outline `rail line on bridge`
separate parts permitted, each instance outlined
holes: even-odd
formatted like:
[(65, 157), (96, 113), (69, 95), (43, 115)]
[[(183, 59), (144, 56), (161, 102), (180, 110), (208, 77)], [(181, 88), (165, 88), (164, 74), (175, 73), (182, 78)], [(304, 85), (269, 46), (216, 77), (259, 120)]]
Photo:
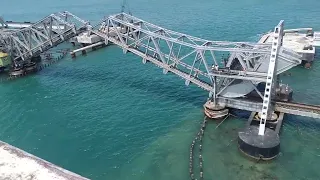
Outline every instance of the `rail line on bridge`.
[(21, 29), (8, 31), (3, 30), (7, 30), (4, 26), (0, 31), (0, 48), (1, 50), (9, 53), (15, 64), (21, 64), (29, 61), (33, 57), (38, 57), (41, 53), (46, 51), (77, 35), (82, 32), (86, 31), (89, 25), (87, 21), (85, 21), (69, 12), (65, 11), (52, 14), (29, 26)]
[[(274, 30), (271, 44), (266, 44), (239, 42), (210, 41), (176, 32), (160, 27), (124, 13), (108, 16), (100, 25), (98, 29), (93, 29), (91, 33), (101, 37), (105, 44), (113, 43), (123, 49), (124, 53), (131, 52), (141, 57), (143, 63), (150, 62), (163, 69), (164, 74), (171, 72), (181, 77), (185, 80), (185, 85), (192, 83), (208, 91), (210, 98), (204, 106), (204, 113), (211, 118), (221, 118), (228, 115), (228, 107), (252, 111), (252, 114), (249, 119), (246, 128), (238, 133), (238, 143), (240, 151), (248, 156), (257, 159), (269, 160), (275, 158), (280, 152), (280, 147), (279, 132), (283, 121), (284, 113), (306, 116), (316, 118), (320, 118), (320, 114), (319, 107), (307, 104), (271, 102), (281, 100), (281, 94), (289, 96), (288, 88), (283, 89), (279, 81), (279, 74), (301, 63), (301, 56), (297, 53), (283, 47), (284, 25), (283, 20), (276, 26)], [(220, 64), (217, 60), (216, 55), (220, 52), (228, 52), (230, 56), (225, 63), (223, 69), (219, 69)], [(241, 88), (233, 88), (240, 84), (244, 88), (249, 88), (248, 92), (242, 92), (242, 94), (235, 96), (231, 94), (226, 98), (226, 89), (232, 92), (232, 88), (241, 91)], [(261, 100), (257, 102), (250, 101), (250, 98), (245, 98), (246, 94), (255, 92)], [(260, 92), (256, 86), (260, 83), (265, 83), (264, 92)], [(259, 126), (255, 126), (251, 119), (258, 117), (260, 121)], [(244, 97), (241, 99), (236, 99), (239, 97)], [(275, 114), (276, 110), (280, 114)]]
[[(320, 106), (289, 102), (282, 102), (281, 95), (290, 96), (287, 88), (283, 89), (279, 81), (279, 74), (301, 63), (301, 55), (290, 49), (283, 47), (284, 25), (283, 20), (275, 27), (272, 37), (272, 43), (231, 42), (227, 41), (211, 41), (166, 29), (125, 13), (116, 14), (107, 17), (98, 24), (92, 27), (89, 23), (68, 12), (62, 12), (49, 15), (40, 21), (22, 29), (10, 31), (0, 31), (0, 49), (11, 54), (15, 65), (28, 63), (32, 58), (73, 37), (80, 35), (90, 39), (93, 35), (100, 38), (97, 45), (106, 45), (113, 44), (122, 48), (124, 53), (130, 52), (142, 58), (144, 64), (150, 62), (163, 69), (164, 74), (170, 72), (182, 78), (187, 86), (191, 83), (209, 92), (209, 98), (204, 107), (207, 117), (218, 118), (224, 117), (229, 113), (228, 108), (233, 108), (256, 112), (261, 112), (259, 127), (249, 125), (245, 132), (239, 132), (239, 145), (241, 150), (253, 157), (267, 159), (274, 158), (279, 152), (280, 142), (278, 138), (278, 133), (282, 123), (283, 113), (298, 115), (316, 118), (320, 118)], [(270, 130), (268, 121), (273, 119), (275, 111), (280, 112), (278, 117), (276, 131)], [(221, 53), (226, 53), (230, 56), (221, 63), (217, 60)], [(264, 92), (260, 91), (257, 86), (264, 83)], [(249, 95), (256, 96), (260, 100), (252, 100)], [(82, 47), (74, 52), (82, 51), (87, 47)], [(94, 47), (93, 42), (87, 48)], [(261, 144), (254, 144), (261, 141)], [(276, 142), (270, 145), (272, 141)]]
[[(235, 80), (250, 81), (253, 86), (258, 83), (267, 81), (267, 72), (260, 72), (254, 71), (266, 61), (269, 61), (269, 55), (271, 51), (271, 44), (264, 44), (244, 42), (210, 41), (169, 30), (144, 21), (140, 19), (124, 13), (109, 16), (95, 27), (99, 29), (92, 29), (91, 33), (96, 35), (102, 38), (105, 44), (112, 43), (123, 49), (124, 53), (130, 52), (142, 58), (143, 63), (151, 62), (162, 69), (164, 74), (170, 72), (184, 79), (187, 86), (190, 82), (207, 91), (213, 96), (214, 101), (222, 103), (227, 107), (243, 109), (260, 112), (262, 108), (262, 95), (260, 92), (261, 102), (250, 102), (248, 99), (239, 103), (237, 100), (229, 100), (219, 95), (229, 87)], [(221, 64), (217, 61), (216, 52), (229, 52), (232, 57), (238, 57), (240, 68), (236, 69), (230, 68), (235, 59), (229, 57), (227, 64), (229, 64), (228, 70), (216, 71), (211, 69), (212, 64), (216, 65)], [(280, 51), (278, 59), (285, 59), (290, 56), (291, 60), (297, 60), (299, 55), (283, 47)], [(289, 110), (295, 107), (291, 104), (286, 104), (286, 108), (277, 104), (274, 108), (281, 112), (299, 114)], [(299, 110), (305, 112), (300, 115), (311, 117), (315, 117), (315, 112), (311, 112), (309, 107)], [(280, 53), (284, 51), (290, 52), (290, 54)], [(247, 102), (247, 109), (245, 105), (240, 105)]]
[[(268, 71), (259, 71), (260, 67), (269, 61), (272, 44), (244, 42), (211, 41), (195, 37), (163, 28), (127, 14), (123, 13), (108, 16), (93, 28), (90, 26), (88, 21), (83, 20), (69, 12), (65, 11), (52, 14), (35, 23), (29, 24), (24, 28), (12, 31), (0, 31), (0, 45), (2, 50), (9, 52), (13, 59), (14, 63), (23, 63), (59, 44), (83, 32), (87, 31), (98, 36), (103, 40), (105, 44), (112, 43), (123, 49), (124, 53), (129, 52), (133, 53), (142, 58), (143, 63), (151, 62), (162, 69), (164, 74), (170, 72), (184, 79), (186, 85), (192, 83), (209, 92), (214, 103), (223, 104), (227, 107), (236, 107), (241, 108), (237, 99), (227, 98), (221, 95), (236, 81), (251, 82), (254, 91), (263, 99), (263, 93), (259, 92), (255, 86), (259, 83), (264, 82), (268, 82)], [(277, 103), (269, 109), (287, 113), (312, 117), (318, 117), (318, 108), (315, 109), (310, 105), (285, 104)], [(296, 53), (288, 49), (279, 46), (278, 61), (300, 62)], [(212, 65), (217, 66), (222, 64), (218, 61), (217, 55), (221, 52), (226, 52), (231, 54), (225, 63), (225, 68), (216, 69), (212, 69)], [(258, 111), (262, 108), (260, 104), (256, 105), (252, 102), (243, 99), (242, 103), (249, 103), (241, 107), (247, 110)], [(268, 107), (273, 105), (269, 102)], [(282, 69), (277, 73), (283, 72)]]
[(275, 109), (280, 112), (296, 115), (309, 117), (317, 119), (320, 119), (320, 106), (318, 105), (313, 105), (301, 103), (295, 102), (276, 102), (275, 105)]
[[(87, 31), (102, 38), (105, 44), (112, 43), (123, 49), (124, 53), (129, 52), (133, 53), (142, 58), (143, 63), (151, 62), (162, 69), (164, 74), (170, 72), (184, 79), (186, 85), (192, 83), (209, 92), (214, 101), (223, 103), (228, 107), (240, 107), (238, 100), (227, 98), (220, 96), (237, 80), (251, 82), (253, 87), (259, 83), (267, 81), (267, 72), (259, 71), (259, 67), (265, 64), (269, 59), (272, 46), (268, 44), (245, 42), (211, 41), (195, 37), (163, 28), (127, 14), (123, 13), (108, 16), (93, 28), (90, 26), (88, 21), (83, 20), (69, 12), (65, 11), (52, 14), (35, 23), (24, 23), (27, 27), (13, 31), (0, 31), (0, 41), (1, 49), (12, 54), (14, 63), (27, 62), (32, 57), (38, 56), (42, 53), (59, 44), (83, 32)], [(320, 117), (316, 113), (320, 111), (312, 109), (312, 105), (306, 105), (286, 104), (286, 105), (278, 103), (272, 109), (287, 113), (312, 117)], [(278, 59), (286, 61), (290, 58), (291, 61), (299, 61), (296, 53), (282, 47)], [(226, 69), (221, 68), (220, 70), (211, 69), (212, 65), (221, 65), (216, 56), (221, 52), (231, 53), (225, 64)], [(251, 102), (243, 99), (242, 103), (249, 103), (241, 107), (247, 110), (258, 111), (262, 108), (260, 104), (255, 106), (253, 104), (258, 102)], [(262, 93), (258, 92), (256, 88), (254, 89), (262, 99), (263, 99)], [(233, 64), (238, 64), (238, 67), (232, 67)], [(300, 108), (298, 112), (296, 108)]]

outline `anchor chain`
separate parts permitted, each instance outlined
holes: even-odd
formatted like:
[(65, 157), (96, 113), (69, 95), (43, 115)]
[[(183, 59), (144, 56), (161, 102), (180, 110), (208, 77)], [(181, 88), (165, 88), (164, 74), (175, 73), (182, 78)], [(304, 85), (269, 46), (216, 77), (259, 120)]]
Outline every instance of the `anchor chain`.
[[(203, 146), (202, 141), (206, 127), (207, 123), (207, 121), (206, 117), (205, 117), (198, 133), (194, 140), (192, 142), (190, 146), (190, 152), (189, 167), (189, 171), (191, 180), (195, 180), (194, 169), (193, 165), (194, 151), (197, 140), (199, 144), (199, 164), (200, 172), (199, 174), (200, 180), (202, 180), (204, 179), (203, 166), (203, 159), (202, 152)], [(227, 115), (215, 128), (216, 129), (231, 115)]]
[(205, 117), (201, 126), (200, 130), (195, 138), (192, 142), (190, 146), (190, 151), (189, 168), (190, 178), (193, 180), (195, 180), (194, 172), (193, 171), (194, 167), (193, 166), (194, 150), (196, 142), (198, 141), (199, 145), (199, 159), (200, 175), (200, 179), (204, 180), (203, 179), (203, 166), (202, 149), (202, 141), (203, 137), (207, 122), (206, 117)]

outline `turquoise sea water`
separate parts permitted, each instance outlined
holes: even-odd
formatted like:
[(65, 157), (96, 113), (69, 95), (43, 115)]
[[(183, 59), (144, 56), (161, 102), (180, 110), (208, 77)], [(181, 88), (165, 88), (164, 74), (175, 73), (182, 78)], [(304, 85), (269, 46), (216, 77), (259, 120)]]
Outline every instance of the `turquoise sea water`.
[[(202, 105), (207, 97), (207, 93), (193, 86), (186, 87), (181, 79), (171, 75), (163, 75), (161, 70), (150, 64), (142, 65), (141, 59), (131, 54), (123, 55), (121, 49), (112, 46), (73, 60), (68, 57), (63, 61), (42, 71), (36, 75), (10, 82), (0, 84), (0, 139), (65, 168), (95, 180), (118, 179), (150, 179), (161, 180), (174, 179), (183, 180), (189, 178), (189, 145), (198, 131), (203, 118)], [(257, 41), (260, 34), (272, 29), (283, 18), (286, 28), (312, 27), (320, 31), (320, 2), (315, 0), (262, 1), (250, 0), (237, 1), (209, 0), (194, 1), (190, 0), (137, 0), (128, 2), (133, 15), (167, 28), (212, 40)], [(204, 139), (204, 179), (217, 179), (222, 180), (239, 179), (243, 180), (252, 179), (320, 179), (318, 168), (320, 157), (320, 124), (309, 118), (287, 116), (281, 133), (281, 156), (271, 163), (256, 163), (248, 160), (238, 152), (236, 140), (238, 130), (245, 125), (246, 119), (230, 118), (216, 129), (217, 122), (209, 122)], [(8, 20), (23, 21), (35, 21), (53, 12), (67, 10), (85, 19), (96, 22), (106, 15), (119, 12), (121, 2), (106, 0), (76, 0), (61, 1), (12, 0), (2, 2), (0, 15)], [(299, 67), (290, 70), (292, 77), (282, 77), (283, 82), (288, 83), (293, 87), (295, 100), (308, 103), (320, 104), (320, 67), (319, 56), (310, 71)]]

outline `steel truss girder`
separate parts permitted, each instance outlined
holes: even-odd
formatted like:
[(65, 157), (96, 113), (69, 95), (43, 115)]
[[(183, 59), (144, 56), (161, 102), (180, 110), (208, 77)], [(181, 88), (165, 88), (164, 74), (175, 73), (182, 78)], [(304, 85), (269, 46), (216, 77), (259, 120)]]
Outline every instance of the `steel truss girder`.
[(11, 56), (16, 64), (23, 62), (22, 60), (30, 60), (32, 57), (37, 56), (42, 52), (47, 50), (65, 41), (70, 38), (75, 36), (79, 33), (85, 31), (89, 27), (89, 23), (74, 15), (67, 11), (65, 12), (60, 12), (52, 14), (46, 17), (26, 28), (14, 31), (8, 32), (0, 31), (0, 45), (4, 51), (8, 52)]
[[(152, 24), (127, 14), (123, 13), (107, 17), (107, 20), (111, 20), (113, 22), (117, 22), (123, 26), (128, 27), (139, 30), (141, 32), (149, 35), (155, 37), (160, 37), (165, 40), (176, 43), (196, 49), (201, 50), (223, 51), (228, 52), (246, 52), (266, 54), (270, 53), (271, 45), (269, 44), (263, 44), (244, 42), (239, 42), (217, 41), (210, 41), (180, 33), (169, 30)], [(247, 47), (241, 47), (245, 45)]]
[[(211, 95), (218, 96), (223, 88), (225, 88), (233, 83), (222, 83), (226, 80), (229, 82), (234, 79), (238, 79), (259, 82), (267, 82), (267, 72), (255, 72), (263, 60), (269, 61), (269, 57), (271, 50), (271, 44), (263, 44), (243, 42), (210, 41), (165, 29), (124, 13), (108, 16), (97, 26), (99, 29), (92, 30), (93, 33), (103, 38), (106, 44), (111, 42), (124, 49), (124, 52), (131, 52), (142, 57), (144, 63), (149, 61), (164, 69), (164, 73), (172, 72), (180, 76), (185, 79), (186, 86), (191, 82), (209, 91)], [(233, 56), (238, 58), (243, 69), (231, 69), (226, 73), (215, 72), (211, 69), (211, 65), (218, 65), (215, 55), (219, 52), (228, 52)], [(227, 67), (232, 63), (229, 61)]]

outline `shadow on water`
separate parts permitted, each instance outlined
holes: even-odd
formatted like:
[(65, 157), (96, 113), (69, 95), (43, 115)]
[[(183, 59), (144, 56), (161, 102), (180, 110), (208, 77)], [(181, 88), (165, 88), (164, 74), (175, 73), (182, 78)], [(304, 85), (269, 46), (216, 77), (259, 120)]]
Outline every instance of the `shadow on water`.
[[(157, 72), (160, 80), (152, 78), (146, 78), (138, 76), (130, 78), (134, 73), (121, 74), (121, 71), (112, 70), (108, 71), (98, 67), (88, 67), (84, 68), (80, 66), (74, 67), (67, 67), (63, 66), (48, 68), (35, 76), (27, 77), (17, 81), (28, 81), (29, 84), (39, 85), (44, 80), (49, 79), (48, 83), (57, 82), (74, 82), (101, 84), (109, 84), (113, 86), (120, 86), (124, 88), (128, 88), (137, 89), (153, 96), (161, 96), (174, 101), (185, 103), (190, 103), (196, 106), (201, 106), (205, 100), (206, 92), (196, 88), (190, 87), (185, 87), (182, 80), (168, 76), (162, 76), (161, 71)], [(212, 133), (208, 133), (208, 137), (210, 150), (207, 154), (208, 159), (212, 158), (212, 162), (216, 161), (216, 156), (211, 157), (214, 147), (217, 153), (221, 155), (220, 162), (221, 167), (233, 172), (242, 179), (282, 179), (276, 175), (281, 172), (277, 169), (283, 165), (290, 165), (286, 171), (290, 172), (294, 171), (300, 159), (298, 159), (300, 155), (296, 152), (301, 152), (305, 149), (301, 146), (297, 147), (294, 152), (289, 151), (290, 146), (282, 148), (284, 152), (276, 163), (278, 165), (258, 164), (254, 162), (243, 162), (244, 158), (240, 158), (237, 154), (237, 145), (236, 140), (238, 131), (242, 127), (234, 127), (233, 122), (219, 127), (219, 131)], [(295, 131), (299, 132), (298, 128), (294, 130), (294, 127), (303, 127), (302, 131), (304, 132), (310, 129), (320, 129), (320, 125), (318, 122), (295, 116), (287, 115), (285, 118), (286, 127), (291, 126), (290, 132), (287, 131), (283, 137), (287, 140), (283, 140), (285, 146), (292, 142), (288, 140), (289, 135), (296, 135)], [(176, 153), (165, 149), (155, 155), (166, 159), (170, 159), (169, 154)], [(147, 169), (160, 177), (161, 172), (158, 167), (149, 165)], [(247, 113), (243, 112), (240, 116), (245, 122), (247, 117)], [(305, 136), (309, 137), (309, 134), (305, 133), (303, 135), (294, 139), (300, 138), (304, 141)], [(217, 173), (218, 169), (210, 168), (207, 170)], [(261, 168), (267, 165), (268, 172)], [(36, 76), (45, 76), (42, 79)], [(295, 162), (292, 165), (286, 162)], [(252, 174), (250, 178), (246, 174)], [(176, 83), (180, 81), (182, 84)], [(182, 152), (178, 151), (177, 154)]]
[[(56, 68), (49, 68), (42, 72), (38, 75), (59, 78), (65, 78), (72, 81), (85, 82), (104, 84), (110, 84), (125, 87), (137, 89), (153, 95), (151, 96), (161, 96), (179, 102), (186, 102), (195, 106), (202, 106), (205, 101), (206, 101), (207, 95), (206, 91), (199, 89), (192, 85), (190, 86), (184, 86), (184, 81), (177, 78), (174, 79), (172, 75), (168, 74), (169, 77), (161, 79), (164, 75), (159, 71), (160, 80), (153, 78), (142, 78), (139, 76), (135, 76), (134, 78), (130, 78), (130, 72), (125, 75), (119, 71), (111, 71), (103, 70), (99, 69), (95, 70), (87, 68), (88, 69), (81, 69), (73, 67), (60, 66), (58, 71)], [(169, 81), (164, 80), (170, 78)]]
[[(207, 97), (207, 92), (203, 90), (199, 89), (192, 85), (190, 86), (185, 86), (182, 79), (172, 78), (173, 75), (164, 76), (161, 72), (158, 72), (158, 78), (144, 78), (140, 76), (136, 76), (133, 78), (127, 78), (132, 75), (130, 73), (124, 74), (119, 71), (112, 70), (110, 71), (98, 68), (96, 71), (96, 67), (91, 68), (89, 67), (84, 69), (75, 67), (65, 66), (60, 66), (58, 67), (53, 67), (47, 68), (43, 71), (39, 72), (36, 76), (42, 76), (53, 77), (61, 79), (64, 78), (68, 81), (83, 82), (118, 85), (124, 88), (131, 88), (140, 90), (150, 94), (153, 96), (161, 96), (176, 102), (188, 103), (198, 107), (202, 106)], [(286, 123), (299, 127), (303, 127), (309, 129), (320, 129), (320, 122), (311, 118), (302, 117), (286, 114), (284, 118)], [(232, 109), (230, 112), (245, 121), (249, 118), (251, 112), (247, 111)], [(19, 82), (24, 81), (28, 78), (29, 83), (33, 82), (34, 85), (39, 84), (39, 82), (32, 74), (29, 77), (25, 77), (14, 80)], [(9, 81), (5, 83), (11, 83)], [(33, 81), (29, 80), (33, 79)]]

